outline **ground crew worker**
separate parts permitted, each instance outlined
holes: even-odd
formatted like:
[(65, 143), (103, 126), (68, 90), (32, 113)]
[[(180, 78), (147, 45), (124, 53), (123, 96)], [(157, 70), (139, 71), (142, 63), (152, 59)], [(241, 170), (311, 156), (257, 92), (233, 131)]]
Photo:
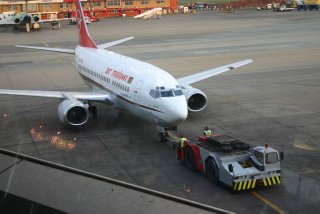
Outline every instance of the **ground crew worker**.
[(181, 135), (179, 142), (180, 145), (179, 146), (182, 150), (184, 147), (184, 145), (187, 140), (187, 137), (186, 139), (184, 135)]
[(206, 125), (204, 132), (204, 135), (207, 136), (211, 136), (212, 132)]
[(179, 141), (178, 146), (177, 144), (178, 154), (178, 158), (181, 159), (181, 155), (183, 148), (184, 150), (185, 143), (187, 140), (184, 135), (181, 135)]

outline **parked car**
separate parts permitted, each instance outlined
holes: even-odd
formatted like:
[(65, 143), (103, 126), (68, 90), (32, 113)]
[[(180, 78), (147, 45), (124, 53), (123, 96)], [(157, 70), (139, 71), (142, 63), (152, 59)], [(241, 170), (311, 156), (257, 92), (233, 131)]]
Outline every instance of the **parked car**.
[[(75, 17), (72, 17), (70, 20), (69, 24), (77, 24), (77, 21)], [(86, 24), (90, 24), (91, 22), (90, 18), (87, 16), (85, 16), (85, 22)]]

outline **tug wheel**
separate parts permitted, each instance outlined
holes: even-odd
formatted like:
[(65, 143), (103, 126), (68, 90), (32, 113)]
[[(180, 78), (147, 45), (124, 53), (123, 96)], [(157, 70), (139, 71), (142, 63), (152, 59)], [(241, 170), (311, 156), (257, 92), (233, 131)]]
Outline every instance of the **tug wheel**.
[(187, 167), (188, 168), (195, 171), (196, 170), (195, 157), (195, 156), (191, 148), (189, 147), (188, 146), (185, 150), (185, 163)]
[(216, 164), (213, 158), (209, 158), (206, 162), (206, 172), (209, 178), (213, 183), (218, 184), (219, 182), (219, 178), (218, 169)]

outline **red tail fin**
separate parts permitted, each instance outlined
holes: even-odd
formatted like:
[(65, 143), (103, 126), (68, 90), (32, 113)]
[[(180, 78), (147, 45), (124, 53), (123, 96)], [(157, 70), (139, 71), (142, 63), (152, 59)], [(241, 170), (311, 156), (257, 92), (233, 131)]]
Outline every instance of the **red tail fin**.
[(76, 7), (76, 13), (77, 25), (79, 32), (79, 42), (81, 46), (86, 47), (93, 48), (97, 48), (96, 44), (94, 42), (90, 36), (88, 32), (88, 31), (87, 27), (85, 23), (85, 19), (82, 8), (80, 2), (80, 0), (74, 0)]

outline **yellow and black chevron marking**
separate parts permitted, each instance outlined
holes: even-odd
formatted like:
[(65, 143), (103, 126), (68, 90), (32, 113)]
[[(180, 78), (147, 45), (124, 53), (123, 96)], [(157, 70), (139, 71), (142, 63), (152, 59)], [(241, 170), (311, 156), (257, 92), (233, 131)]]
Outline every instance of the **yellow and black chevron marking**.
[[(250, 181), (238, 182), (234, 183), (233, 188), (235, 190), (244, 190), (251, 189), (255, 188), (256, 184), (256, 180), (248, 180)], [(263, 179), (263, 185), (265, 186), (269, 186), (273, 185), (280, 184), (280, 176), (273, 176), (275, 177), (271, 177)]]
[(256, 180), (251, 180), (247, 181), (234, 183), (233, 189), (236, 190), (243, 190), (255, 188), (256, 182)]
[(271, 177), (263, 179), (263, 182), (264, 186), (269, 186), (273, 185), (280, 184), (280, 176), (273, 176), (275, 177)]

